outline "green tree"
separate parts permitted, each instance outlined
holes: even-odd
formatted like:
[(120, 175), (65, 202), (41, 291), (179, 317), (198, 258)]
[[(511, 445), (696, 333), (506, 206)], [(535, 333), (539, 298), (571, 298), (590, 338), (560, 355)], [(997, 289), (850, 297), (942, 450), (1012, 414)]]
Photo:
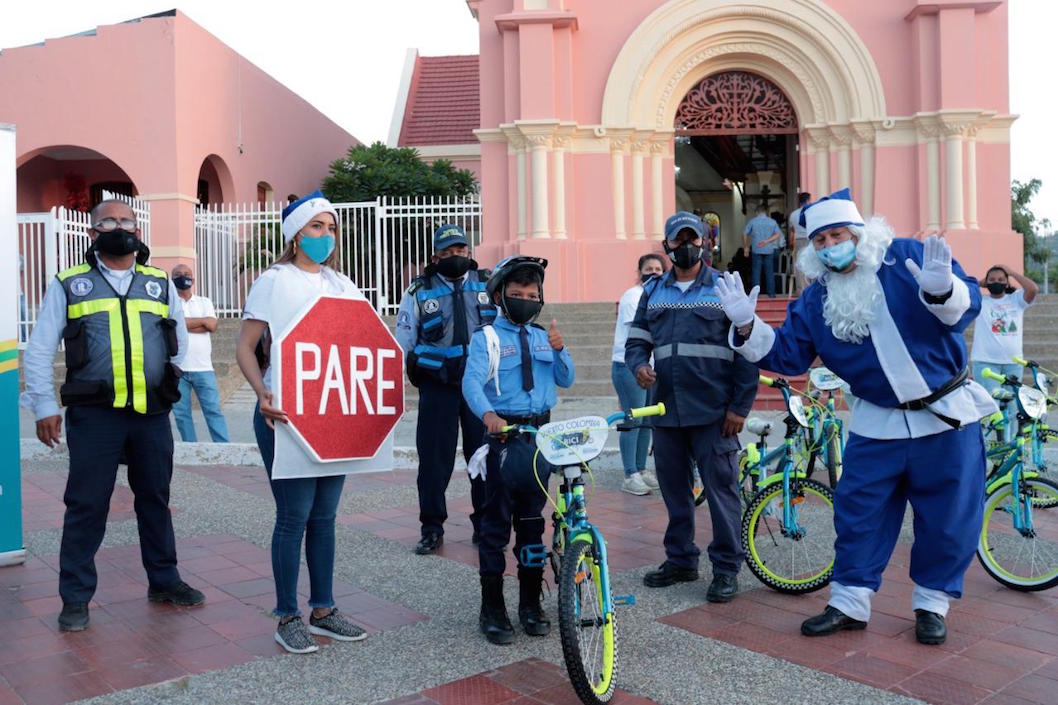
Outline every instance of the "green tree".
[(1012, 180), (1011, 191), (1011, 228), (1023, 235), (1024, 249), (1024, 263), (1026, 274), (1035, 280), (1043, 279), (1041, 262), (1046, 262), (1049, 258), (1049, 253), (1037, 237), (1050, 227), (1050, 222), (1046, 219), (1038, 220), (1030, 205), (1031, 200), (1035, 197), (1042, 185), (1040, 179), (1034, 178), (1027, 182)]
[(477, 182), (472, 172), (464, 169), (456, 169), (449, 160), (440, 159), (428, 165), (413, 148), (390, 148), (379, 141), (369, 146), (359, 145), (350, 148), (345, 156), (332, 162), (329, 175), (323, 181), (322, 190), (331, 202), (350, 202), (373, 201), (379, 196), (402, 197), (428, 196), (443, 197), (463, 197), (477, 192)]

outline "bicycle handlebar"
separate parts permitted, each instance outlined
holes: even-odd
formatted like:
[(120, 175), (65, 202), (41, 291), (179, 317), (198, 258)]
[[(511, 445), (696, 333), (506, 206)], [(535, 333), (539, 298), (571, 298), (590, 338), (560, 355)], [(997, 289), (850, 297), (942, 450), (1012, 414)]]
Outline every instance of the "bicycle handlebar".
[(660, 402), (655, 405), (631, 409), (628, 415), (632, 418), (640, 418), (648, 416), (663, 416), (666, 412), (665, 404)]
[(1019, 356), (1015, 356), (1013, 359), (1013, 363), (1023, 366), (1029, 366), (1032, 364), (1031, 361)]
[(776, 379), (772, 377), (770, 377), (763, 375), (759, 375), (759, 382), (767, 386), (774, 386)]
[(1006, 382), (1006, 377), (994, 371), (990, 367), (985, 367), (981, 373), (983, 377), (994, 380), (1000, 382)]

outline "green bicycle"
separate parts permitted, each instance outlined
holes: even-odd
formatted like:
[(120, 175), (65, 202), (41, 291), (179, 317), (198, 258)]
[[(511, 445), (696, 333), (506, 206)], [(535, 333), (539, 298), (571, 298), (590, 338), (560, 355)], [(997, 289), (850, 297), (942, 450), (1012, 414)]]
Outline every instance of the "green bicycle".
[[(787, 410), (783, 443), (769, 452), (765, 441), (773, 425), (758, 418), (747, 419), (746, 429), (759, 437), (759, 442), (748, 444), (740, 458), (740, 484), (746, 503), (742, 518), (742, 543), (748, 567), (759, 580), (779, 592), (797, 594), (819, 590), (829, 583), (833, 569), (835, 532), (833, 522), (833, 496), (831, 488), (808, 477), (805, 432), (809, 425), (801, 396), (791, 395), (788, 380), (760, 375), (760, 382), (781, 390)], [(775, 471), (768, 470), (775, 463)]]
[(531, 426), (506, 426), (502, 433), (530, 433), (535, 435), (534, 477), (537, 456), (542, 455), (563, 479), (554, 499), (544, 486), (539, 484), (555, 510), (552, 516), (554, 529), (552, 547), (549, 556), (558, 587), (558, 619), (564, 659), (575, 692), (584, 705), (598, 705), (608, 702), (615, 692), (617, 669), (617, 623), (614, 606), (634, 603), (634, 596), (612, 596), (605, 540), (599, 528), (588, 521), (587, 504), (582, 470), (591, 473), (588, 463), (602, 453), (611, 424), (665, 413), (665, 405), (660, 404), (612, 414), (608, 417), (588, 416), (545, 424), (538, 429)]
[(1009, 444), (989, 451), (989, 457), (1000, 461), (987, 476), (984, 515), (977, 551), (979, 561), (990, 576), (1005, 586), (1018, 591), (1041, 591), (1058, 584), (1058, 484), (1040, 476), (1040, 472), (1029, 467), (1038, 424), (1044, 416), (1047, 406), (1047, 396), (1038, 389), (1024, 385), (1014, 376), (1003, 376), (986, 367), (982, 372), (984, 377), (999, 381), (1013, 392), (1012, 401), (1016, 403), (1017, 435)]

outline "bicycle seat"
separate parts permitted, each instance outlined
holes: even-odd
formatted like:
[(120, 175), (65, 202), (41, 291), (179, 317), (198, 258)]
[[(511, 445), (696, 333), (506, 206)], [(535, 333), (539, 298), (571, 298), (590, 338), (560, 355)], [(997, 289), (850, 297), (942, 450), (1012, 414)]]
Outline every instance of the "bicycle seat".
[(772, 429), (772, 423), (755, 417), (747, 419), (745, 426), (749, 432), (762, 437), (769, 435)]
[(999, 388), (992, 392), (993, 398), (1001, 402), (1008, 402), (1014, 399), (1014, 393), (1010, 390), (1003, 388)]

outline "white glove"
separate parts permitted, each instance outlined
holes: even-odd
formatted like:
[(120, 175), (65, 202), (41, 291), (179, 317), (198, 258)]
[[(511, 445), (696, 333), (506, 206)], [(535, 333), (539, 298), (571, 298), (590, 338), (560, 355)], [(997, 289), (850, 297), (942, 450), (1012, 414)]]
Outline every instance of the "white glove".
[(952, 264), (951, 249), (944, 239), (935, 235), (931, 235), (923, 241), (923, 252), (921, 269), (911, 258), (905, 259), (905, 265), (918, 283), (922, 291), (933, 296), (943, 296), (953, 290)]
[(726, 316), (738, 327), (747, 325), (753, 321), (755, 316), (755, 308), (760, 289), (760, 286), (754, 286), (747, 296), (740, 276), (737, 272), (733, 273), (726, 272), (721, 274), (715, 285), (716, 292), (724, 310)]

